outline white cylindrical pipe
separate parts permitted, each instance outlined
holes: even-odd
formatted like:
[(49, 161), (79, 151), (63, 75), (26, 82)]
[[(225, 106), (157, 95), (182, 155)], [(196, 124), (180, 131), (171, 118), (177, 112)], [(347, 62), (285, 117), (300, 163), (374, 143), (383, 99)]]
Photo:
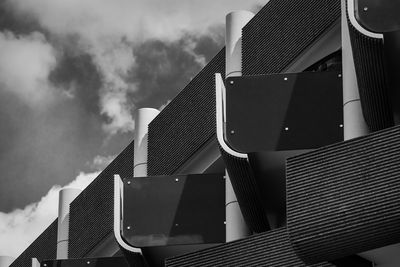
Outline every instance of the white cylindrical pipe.
[[(253, 12), (245, 11), (235, 11), (230, 13), (226, 17), (226, 35), (225, 39), (226, 59), (226, 78), (230, 77), (241, 76), (242, 74), (242, 29), (254, 16)], [(228, 242), (243, 238), (249, 235), (250, 232), (245, 222), (242, 214), (228, 174), (226, 172), (226, 241)]]
[(32, 259), (31, 263), (31, 267), (40, 267), (40, 262), (36, 259), (38, 258), (32, 258), (31, 261)]
[(133, 177), (147, 177), (147, 167), (148, 147), (147, 145), (148, 141), (148, 126), (153, 119), (159, 114), (159, 110), (151, 108), (141, 108), (136, 111), (135, 118), (134, 144), (134, 158)]
[(359, 94), (357, 81), (351, 44), (346, 13), (346, 0), (342, 0), (342, 60), (343, 72), (342, 76), (343, 82), (343, 112), (344, 140), (348, 140), (354, 138), (368, 134), (369, 130), (362, 113), (361, 103)]
[(59, 198), (58, 221), (57, 245), (57, 259), (68, 259), (69, 224), (69, 217), (70, 205), (73, 200), (81, 193), (81, 189), (69, 188), (64, 188), (59, 191)]
[(15, 258), (7, 256), (0, 256), (0, 267), (8, 267), (12, 264), (15, 259)]
[(226, 242), (237, 240), (250, 235), (250, 232), (245, 222), (242, 214), (237, 200), (231, 183), (228, 175), (226, 172), (225, 186), (226, 184), (226, 197), (225, 201), (226, 205)]
[(229, 13), (226, 17), (226, 39), (225, 44), (226, 48), (226, 77), (238, 76), (242, 76), (242, 29), (254, 16), (253, 12), (245, 11), (236, 11)]

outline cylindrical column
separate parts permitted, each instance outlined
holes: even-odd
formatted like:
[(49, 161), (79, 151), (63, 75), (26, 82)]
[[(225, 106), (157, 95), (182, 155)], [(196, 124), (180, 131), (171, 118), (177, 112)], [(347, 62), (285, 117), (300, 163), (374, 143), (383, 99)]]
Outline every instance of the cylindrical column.
[(159, 114), (159, 110), (151, 108), (141, 108), (136, 111), (135, 118), (134, 144), (134, 160), (133, 177), (143, 177), (147, 176), (147, 167), (148, 145), (147, 147), (148, 139), (148, 126), (153, 119)]
[(226, 77), (238, 76), (242, 76), (242, 29), (254, 16), (253, 12), (245, 11), (236, 11), (229, 13), (226, 17), (226, 66)]
[[(242, 76), (242, 29), (254, 16), (253, 12), (245, 11), (235, 11), (230, 13), (226, 17), (226, 39), (225, 43), (226, 49), (226, 77)], [(242, 214), (228, 174), (226, 173), (226, 242), (228, 242), (243, 238), (249, 235), (250, 233)]]
[(11, 264), (15, 259), (15, 258), (7, 256), (0, 256), (0, 267), (9, 267)]
[(68, 259), (69, 224), (69, 218), (70, 204), (81, 192), (81, 190), (73, 188), (64, 188), (59, 191), (59, 199), (58, 222), (57, 246), (57, 259)]
[(40, 267), (40, 262), (36, 259), (38, 258), (32, 258), (31, 261), (31, 267)]
[(231, 183), (228, 175), (226, 171), (225, 187), (226, 185), (226, 200), (225, 198), (226, 206), (226, 242), (228, 242), (243, 238), (244, 237), (250, 235), (250, 232), (245, 222), (239, 206)]
[(342, 76), (343, 82), (343, 104), (344, 140), (348, 140), (354, 138), (368, 134), (369, 130), (362, 113), (361, 103), (359, 94), (357, 81), (350, 38), (346, 13), (346, 1), (342, 0), (342, 60), (343, 72)]

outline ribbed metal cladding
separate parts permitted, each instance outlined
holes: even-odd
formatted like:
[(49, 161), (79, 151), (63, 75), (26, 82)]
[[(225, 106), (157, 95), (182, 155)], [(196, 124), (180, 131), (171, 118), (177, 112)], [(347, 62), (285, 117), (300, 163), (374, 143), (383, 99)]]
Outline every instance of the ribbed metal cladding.
[(383, 40), (366, 36), (353, 27), (349, 20), (348, 20), (352, 49), (356, 73), (359, 90), (362, 109), (364, 117), (371, 131), (377, 131), (394, 125), (393, 116), (389, 99), (388, 85), (386, 80), (384, 56)]
[(168, 105), (149, 125), (148, 144), (148, 175), (170, 175), (186, 162), (205, 144), (215, 137), (215, 73), (225, 74), (225, 49), (222, 49), (207, 65)]
[(242, 53), (243, 75), (250, 75), (276, 73), (280, 73), (292, 63), (297, 58), (302, 55), (307, 48), (322, 36), (325, 32), (339, 21), (341, 12), (340, 4), (340, 0), (312, 0), (304, 1), (282, 0), (271, 1), (262, 8), (257, 14), (243, 29)]
[(242, 213), (248, 227), (254, 232), (258, 233), (266, 231), (270, 229), (265, 210), (262, 203), (259, 190), (250, 165), (247, 159), (243, 159), (232, 156), (220, 148), (221, 154), (223, 159), (233, 187)]
[(133, 175), (133, 168), (134, 146), (132, 141), (99, 175), (70, 205), (70, 219), (69, 232), (70, 236), (69, 245), (69, 258), (82, 258), (94, 248), (102, 242), (104, 238), (108, 236), (113, 231), (114, 201), (114, 174), (118, 174), (122, 177), (129, 177)]
[[(279, 266), (284, 267), (301, 267), (306, 266), (295, 254), (290, 244), (287, 234), (286, 228), (283, 228), (259, 234), (243, 239), (228, 243), (215, 247), (203, 250), (172, 258), (166, 260), (166, 267), (183, 267), (187, 266), (194, 267), (225, 267), (230, 266), (239, 267), (243, 266), (248, 267), (260, 267), (262, 266), (275, 267)], [(320, 263), (312, 266), (315, 267), (331, 267), (336, 266), (329, 263)]]
[(290, 239), (297, 254), (308, 264), (323, 261), (328, 261), (395, 243), (400, 243), (400, 127), (394, 127), (373, 134), (333, 145), (287, 159), (287, 212), (288, 220), (287, 224)]
[(9, 266), (12, 267), (31, 267), (31, 258), (36, 258), (41, 261), (47, 259), (56, 259), (57, 235), (58, 221), (57, 219), (34, 241), (33, 241), (31, 245)]

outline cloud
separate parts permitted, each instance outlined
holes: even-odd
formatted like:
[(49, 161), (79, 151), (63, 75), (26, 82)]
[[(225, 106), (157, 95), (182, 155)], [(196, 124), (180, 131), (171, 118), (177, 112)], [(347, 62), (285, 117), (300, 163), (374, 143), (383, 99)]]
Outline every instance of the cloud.
[(116, 155), (104, 156), (99, 155), (95, 157), (91, 163), (88, 163), (89, 166), (93, 169), (98, 170), (102, 170), (106, 168), (116, 157)]
[[(214, 1), (194, 0), (190, 1), (172, 0), (117, 0), (113, 1), (105, 0), (7, 0), (8, 6), (12, 8), (16, 14), (35, 19), (51, 35), (53, 39), (65, 46), (75, 46), (74, 48), (93, 57), (93, 61), (102, 77), (102, 87), (99, 92), (100, 98), (100, 112), (108, 119), (103, 128), (106, 132), (113, 134), (120, 132), (130, 132), (134, 127), (132, 113), (137, 107), (129, 97), (140, 89), (135, 81), (128, 82), (127, 76), (137, 65), (133, 48), (150, 40), (161, 40), (167, 43), (182, 39), (189, 33), (196, 35), (208, 35), (211, 28), (224, 23), (225, 14), (233, 10), (250, 8), (267, 1), (255, 0), (244, 3), (240, 0), (226, 0)], [(206, 64), (207, 58), (196, 53), (194, 39), (187, 39), (182, 48), (187, 53), (193, 56), (196, 64), (202, 67)], [(71, 43), (73, 37), (75, 41)]]
[[(42, 197), (40, 201), (31, 204), (22, 209), (17, 209), (9, 213), (0, 212), (0, 250), (2, 255), (6, 255), (16, 257), (22, 253), (57, 217), (58, 211), (58, 191), (62, 188), (59, 186), (53, 186), (46, 195)], [(98, 175), (98, 171), (94, 173), (80, 173), (75, 180), (65, 186), (68, 187), (83, 189)]]
[(48, 103), (55, 97), (54, 93), (48, 79), (50, 72), (56, 67), (56, 58), (55, 51), (51, 45), (47, 42), (43, 34), (38, 32), (34, 32), (28, 35), (16, 36), (10, 32), (0, 32), (0, 89), (10, 92), (16, 95), (27, 104), (31, 106), (41, 106)]

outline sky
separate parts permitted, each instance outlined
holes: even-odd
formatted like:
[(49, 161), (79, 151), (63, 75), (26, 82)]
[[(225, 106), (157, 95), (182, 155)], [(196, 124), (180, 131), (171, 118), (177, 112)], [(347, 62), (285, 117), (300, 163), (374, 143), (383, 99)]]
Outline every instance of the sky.
[(111, 0), (0, 0), (0, 173), (0, 255), (17, 256), (57, 217), (58, 190), (63, 186), (86, 187), (107, 164), (132, 141), (132, 132), (135, 126), (133, 115), (137, 108), (146, 107), (161, 109), (187, 84), (224, 45), (224, 17), (229, 11), (244, 9), (257, 12), (268, 0)]

